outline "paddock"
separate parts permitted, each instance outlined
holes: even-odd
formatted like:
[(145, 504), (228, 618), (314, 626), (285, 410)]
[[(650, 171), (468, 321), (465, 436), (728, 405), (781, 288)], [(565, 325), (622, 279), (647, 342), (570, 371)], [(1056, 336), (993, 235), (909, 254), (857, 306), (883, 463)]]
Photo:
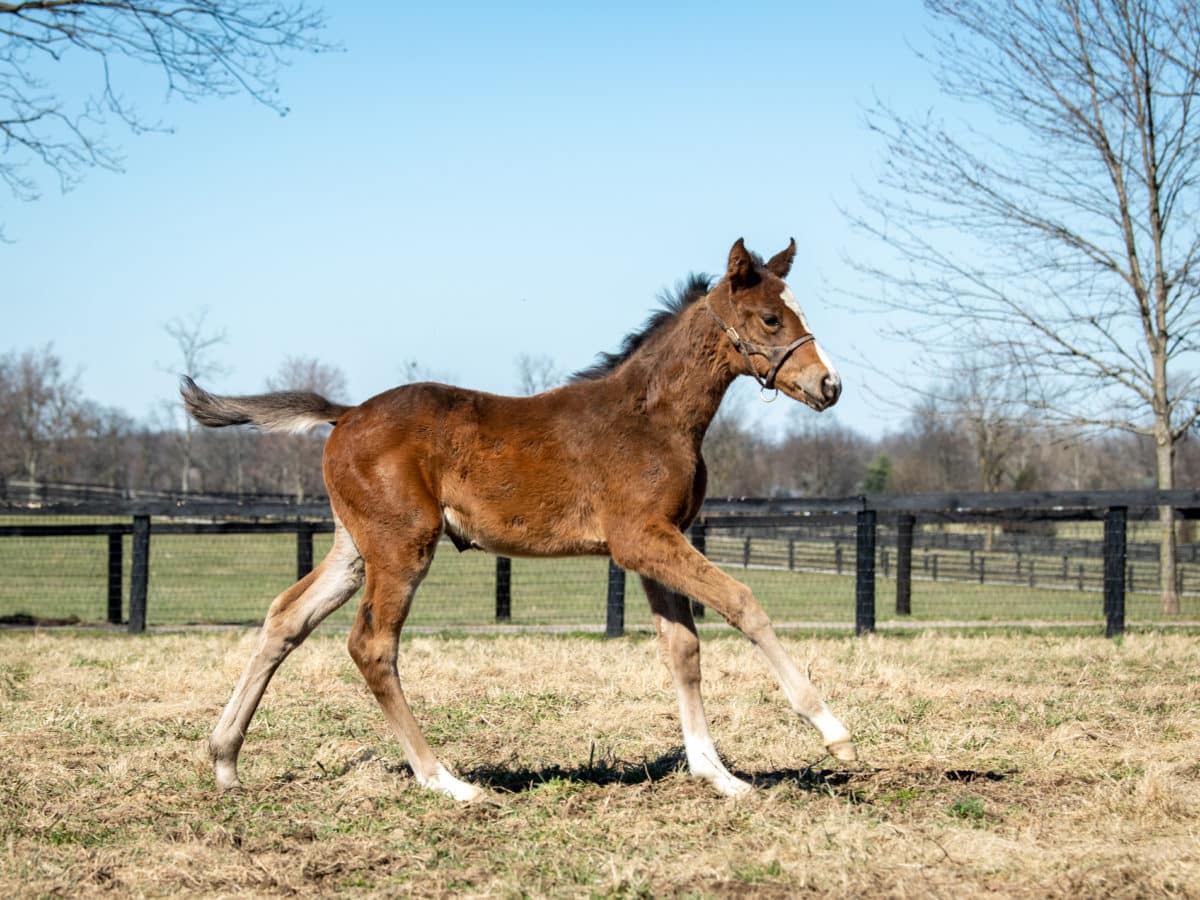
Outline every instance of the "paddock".
[(1197, 896), (1200, 856), (1195, 811), (1200, 805), (1200, 645), (1188, 632), (1133, 632), (1116, 642), (1093, 634), (997, 632), (821, 637), (790, 633), (783, 640), (857, 735), (863, 760), (855, 766), (836, 764), (788, 709), (759, 656), (743, 639), (709, 634), (703, 639), (705, 697), (717, 744), (732, 770), (758, 786), (746, 799), (724, 799), (686, 773), (671, 682), (648, 632), (606, 642), (589, 636), (408, 637), (398, 659), (415, 710), (438, 754), (459, 772), (489, 789), (495, 802), (465, 806), (419, 788), (348, 655), (345, 632), (319, 633), (295, 652), (273, 683), (249, 732), (241, 792), (218, 797), (203, 742), (254, 642), (254, 632), (238, 629), (135, 636), (109, 632), (28, 630), (0, 631), (0, 895), (261, 894), (632, 896), (817, 893), (847, 896)]

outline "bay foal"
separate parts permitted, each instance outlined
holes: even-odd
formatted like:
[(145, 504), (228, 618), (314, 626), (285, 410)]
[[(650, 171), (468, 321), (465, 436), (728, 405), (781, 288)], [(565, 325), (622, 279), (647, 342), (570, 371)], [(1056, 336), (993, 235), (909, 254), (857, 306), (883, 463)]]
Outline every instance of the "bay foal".
[(237, 760), (248, 726), (272, 675), (291, 650), (366, 583), (348, 650), (393, 726), (419, 783), (462, 801), (476, 799), (482, 792), (445, 769), (424, 739), (402, 690), (396, 666), (400, 630), (444, 531), (461, 548), (472, 547), (509, 556), (609, 555), (618, 565), (641, 576), (677, 692), (689, 771), (729, 796), (750, 790), (720, 761), (709, 732), (700, 694), (699, 642), (687, 597), (717, 611), (758, 647), (794, 710), (819, 730), (829, 752), (844, 762), (857, 758), (850, 734), (787, 654), (751, 590), (705, 559), (683, 536), (704, 500), (706, 480), (701, 441), (731, 381), (744, 374), (821, 412), (836, 403), (842, 387), (836, 371), (816, 342), (785, 279), (795, 255), (795, 242), (765, 263), (737, 240), (720, 281), (694, 276), (673, 301), (613, 353), (566, 385), (532, 397), (509, 398), (429, 382), (398, 387), (350, 408), (305, 391), (230, 398), (211, 395), (186, 378), (181, 391), (191, 415), (205, 426), (252, 424), (267, 430), (304, 430), (325, 423), (334, 425), (324, 452), (323, 471), (336, 523), (332, 550), (315, 570), (273, 600), (258, 643), (209, 740), (220, 790), (238, 787)]

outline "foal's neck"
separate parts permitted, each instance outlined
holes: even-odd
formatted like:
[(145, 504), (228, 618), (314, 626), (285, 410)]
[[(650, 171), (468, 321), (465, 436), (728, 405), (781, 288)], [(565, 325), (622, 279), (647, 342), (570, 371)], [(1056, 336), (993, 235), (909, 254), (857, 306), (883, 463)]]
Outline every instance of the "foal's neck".
[(721, 344), (724, 336), (699, 301), (682, 311), (670, 329), (644, 347), (624, 365), (618, 375), (628, 380), (629, 395), (649, 419), (678, 433), (684, 433), (693, 437), (698, 448), (729, 386), (736, 376), (731, 370)]

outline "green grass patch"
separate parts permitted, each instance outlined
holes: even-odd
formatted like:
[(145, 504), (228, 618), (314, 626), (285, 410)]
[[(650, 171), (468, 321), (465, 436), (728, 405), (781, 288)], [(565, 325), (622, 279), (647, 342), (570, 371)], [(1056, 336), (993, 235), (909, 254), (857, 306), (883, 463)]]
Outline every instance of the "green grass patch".
[[(294, 535), (152, 535), (149, 575), (148, 620), (151, 625), (259, 623), (272, 598), (295, 581), (296, 543)], [(945, 572), (968, 565), (966, 554), (938, 550), (941, 576), (935, 581), (927, 557), (915, 556), (911, 616), (896, 615), (894, 568), (876, 567), (876, 621), (917, 626), (932, 622), (1102, 622), (1102, 594), (1092, 586), (1080, 591), (1070, 564), (1065, 578), (1058, 557), (1023, 556), (1021, 572), (1036, 572), (1032, 587), (1027, 576), (1017, 577), (1014, 559), (991, 558), (988, 582), (946, 579)], [(845, 623), (853, 621), (855, 597), (852, 549), (831, 542), (794, 544), (790, 571), (787, 541), (761, 538), (752, 541), (748, 567), (743, 565), (744, 539), (710, 533), (707, 551), (735, 577), (749, 585), (776, 622)], [(0, 538), (0, 616), (23, 614), (56, 619), (104, 620), (107, 611), (108, 538), (98, 537)], [(605, 558), (513, 560), (511, 578), (513, 625), (596, 626), (605, 622), (608, 563)], [(409, 621), (414, 626), (455, 630), (487, 625), (495, 621), (495, 559), (481, 552), (458, 553), (444, 541), (415, 601)], [(1140, 590), (1128, 592), (1126, 616), (1131, 625), (1173, 621), (1161, 615), (1149, 565), (1141, 563)], [(650, 616), (637, 577), (626, 576), (626, 625), (635, 628), (649, 626)], [(128, 610), (131, 548), (126, 536), (122, 559), (123, 609)], [(1182, 620), (1200, 617), (1200, 596), (1184, 593)], [(331, 624), (348, 627), (358, 604), (353, 600), (330, 617)], [(314, 536), (314, 556), (318, 561), (330, 547), (330, 535)]]

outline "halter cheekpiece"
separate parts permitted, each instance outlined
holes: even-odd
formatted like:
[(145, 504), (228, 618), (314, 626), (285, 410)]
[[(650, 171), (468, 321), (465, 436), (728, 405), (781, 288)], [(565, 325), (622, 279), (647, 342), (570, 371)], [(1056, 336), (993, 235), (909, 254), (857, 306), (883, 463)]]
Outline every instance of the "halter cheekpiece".
[[(736, 329), (722, 320), (712, 307), (707, 296), (702, 302), (707, 310), (743, 357), (752, 376), (760, 385), (761, 391), (777, 390), (775, 382), (778, 372), (793, 352), (800, 347), (815, 340), (815, 336), (811, 334), (804, 335), (787, 345), (764, 345), (746, 340), (740, 336)], [(767, 360), (769, 368), (765, 376), (759, 375), (751, 360), (751, 356), (760, 356)]]

